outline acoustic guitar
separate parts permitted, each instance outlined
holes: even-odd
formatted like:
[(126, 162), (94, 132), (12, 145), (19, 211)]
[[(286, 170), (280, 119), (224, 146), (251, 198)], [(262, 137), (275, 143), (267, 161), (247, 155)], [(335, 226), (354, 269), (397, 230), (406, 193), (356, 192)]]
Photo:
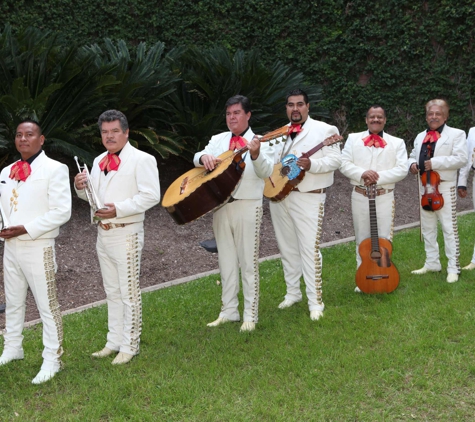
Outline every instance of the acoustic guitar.
[[(217, 157), (220, 161), (213, 170), (209, 171), (202, 167), (197, 167), (190, 170), (175, 180), (169, 187), (163, 196), (162, 203), (176, 223), (180, 225), (188, 223), (226, 204), (239, 183), (245, 168), (245, 163), (242, 156), (249, 148), (245, 146), (236, 151), (227, 151)], [(288, 126), (284, 126), (276, 130), (266, 134), (260, 138), (260, 142), (267, 142), (284, 136), (288, 130)]]
[(371, 237), (362, 241), (359, 246), (359, 252), (362, 262), (356, 273), (356, 284), (361, 291), (368, 294), (379, 293), (389, 293), (395, 290), (398, 286), (400, 277), (397, 269), (391, 261), (392, 247), (392, 243), (387, 239), (383, 238), (379, 238), (378, 233), (376, 209), (376, 185), (374, 184), (367, 187), (367, 196), (369, 200), (370, 226)]
[[(298, 157), (293, 154), (289, 154), (282, 158), (280, 162), (275, 165), (271, 176), (265, 179), (264, 196), (272, 201), (277, 202), (282, 200), (289, 195), (292, 190), (302, 181), (305, 175), (305, 171), (300, 168), (297, 164)], [(308, 158), (324, 147), (340, 142), (343, 138), (339, 135), (335, 134), (327, 138), (322, 142), (307, 152), (302, 154), (300, 158)]]

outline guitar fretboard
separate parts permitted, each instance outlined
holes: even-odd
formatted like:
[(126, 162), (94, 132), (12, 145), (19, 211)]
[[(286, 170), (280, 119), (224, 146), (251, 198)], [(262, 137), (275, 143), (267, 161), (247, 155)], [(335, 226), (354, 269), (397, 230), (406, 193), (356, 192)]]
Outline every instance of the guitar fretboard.
[(370, 226), (371, 238), (371, 246), (372, 252), (379, 252), (380, 249), (379, 244), (379, 239), (377, 221), (376, 207), (375, 202), (375, 198), (370, 198), (369, 201)]

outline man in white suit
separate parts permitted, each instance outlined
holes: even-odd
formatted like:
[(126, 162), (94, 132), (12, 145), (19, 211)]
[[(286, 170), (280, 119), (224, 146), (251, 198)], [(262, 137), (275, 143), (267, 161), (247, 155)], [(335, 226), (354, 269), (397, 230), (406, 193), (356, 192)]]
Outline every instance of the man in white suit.
[[(370, 227), (369, 202), (366, 191), (367, 186), (376, 184), (376, 196), (375, 201), (377, 216), (378, 235), (392, 241), (395, 210), (394, 192), (395, 184), (407, 176), (407, 153), (404, 140), (390, 135), (384, 129), (387, 120), (385, 111), (380, 105), (374, 105), (366, 112), (366, 122), (368, 130), (358, 133), (354, 133), (349, 135), (342, 152), (342, 162), (340, 170), (349, 179), (354, 188), (352, 192), (352, 213), (356, 242), (356, 252), (357, 268), (362, 262), (359, 252), (360, 243), (371, 236)], [(360, 292), (357, 286), (355, 291)]]
[[(107, 343), (103, 349), (91, 355), (101, 358), (118, 353), (111, 364), (125, 364), (138, 354), (142, 324), (141, 292), (139, 283), (140, 263), (144, 240), (143, 221), (147, 210), (160, 202), (160, 190), (157, 164), (154, 157), (133, 147), (128, 141), (129, 130), (127, 120), (124, 114), (115, 110), (108, 110), (100, 116), (98, 122), (103, 144), (107, 151), (95, 159), (91, 171), (91, 180), (100, 201), (107, 207), (96, 212), (95, 216), (99, 218), (97, 242), (96, 246), (108, 305), (108, 326)], [(75, 178), (75, 188), (80, 198), (87, 200), (84, 188), (86, 184), (86, 174), (80, 173)]]
[[(467, 139), (467, 150), (468, 160), (466, 166), (460, 169), (459, 175), (458, 186), (458, 193), (460, 197), (465, 198), (467, 195), (467, 183), (470, 171), (471, 170), (475, 169), (475, 127), (472, 127), (469, 132)], [(474, 252), (470, 263), (461, 269), (463, 270), (471, 270), (475, 269), (475, 247)], [(472, 180), (472, 199), (474, 202), (475, 207), (475, 180)]]
[[(320, 250), (320, 242), (326, 195), (326, 189), (333, 184), (335, 170), (339, 168), (341, 161), (340, 146), (335, 145), (325, 146), (309, 158), (299, 158), (297, 164), (301, 170), (305, 170), (305, 177), (291, 193), (281, 201), (270, 203), (271, 216), (282, 260), (287, 291), (283, 302), (278, 305), (281, 310), (303, 300), (300, 288), (300, 276), (304, 278), (311, 320), (317, 320), (323, 315), (324, 305), (322, 298), (322, 256)], [(337, 128), (309, 117), (309, 103), (307, 94), (298, 88), (288, 94), (286, 101), (287, 116), (290, 122), (287, 140), (275, 148), (274, 162), (277, 163), (289, 153), (299, 157), (330, 137), (340, 135)]]
[[(449, 107), (445, 100), (435, 99), (428, 102), (425, 107), (428, 129), (418, 134), (414, 142), (414, 148), (409, 157), (408, 164), (411, 174), (423, 173), (432, 170), (438, 173), (441, 181), (438, 190), (445, 200), (442, 208), (436, 211), (426, 210), (421, 207), (421, 225), (425, 246), (426, 258), (424, 266), (417, 270), (412, 271), (413, 274), (424, 274), (431, 271), (437, 272), (441, 271), (441, 267), (437, 237), (437, 221), (441, 223), (445, 244), (445, 253), (448, 259), (447, 276), (446, 281), (450, 283), (457, 282), (460, 271), (459, 256), (459, 244), (456, 209), (456, 194), (457, 170), (465, 166), (468, 158), (465, 132), (461, 130), (450, 127), (446, 124), (449, 114)], [(424, 193), (424, 186), (419, 189)]]
[(226, 121), (229, 131), (213, 136), (204, 150), (196, 153), (194, 157), (194, 164), (198, 167), (203, 166), (211, 172), (220, 161), (218, 156), (227, 151), (239, 149), (247, 144), (249, 149), (243, 156), (246, 165), (241, 179), (230, 200), (213, 214), (213, 229), (219, 253), (218, 258), (222, 284), (222, 307), (218, 318), (207, 325), (213, 327), (232, 321), (240, 321), (238, 306), (239, 278), (239, 269), (241, 269), (244, 299), (244, 313), (241, 331), (253, 331), (258, 320), (259, 282), (259, 236), (262, 217), (262, 200), (264, 185), (264, 178), (271, 175), (273, 166), (269, 144), (261, 144), (249, 125), (251, 114), (250, 102), (247, 97), (236, 95), (226, 101)]
[(71, 194), (69, 182), (69, 172), (67, 166), (47, 157), (41, 149), (45, 139), (38, 123), (32, 120), (25, 120), (16, 128), (15, 145), (22, 159), (3, 169), (0, 175), (1, 199), (1, 207), (3, 222), (6, 227), (0, 233), (0, 237), (5, 239), (4, 256), (4, 273), (6, 304), (6, 329), (4, 337), (4, 348), (0, 361), (0, 365), (4, 365), (14, 360), (23, 359), (22, 335), (25, 313), (27, 289), (30, 287), (36, 302), (43, 325), (43, 363), (39, 372), (31, 383), (38, 384), (48, 381), (61, 369), (61, 362), (63, 333), (62, 320), (57, 297), (56, 280), (55, 239), (59, 233), (59, 227), (69, 220), (71, 213)]

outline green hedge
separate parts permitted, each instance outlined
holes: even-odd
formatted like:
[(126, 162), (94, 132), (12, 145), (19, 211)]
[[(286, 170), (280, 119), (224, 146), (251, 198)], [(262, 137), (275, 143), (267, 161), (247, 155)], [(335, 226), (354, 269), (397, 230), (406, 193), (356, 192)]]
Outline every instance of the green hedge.
[(162, 41), (169, 50), (178, 45), (196, 44), (205, 48), (220, 43), (232, 50), (257, 48), (267, 63), (279, 60), (303, 72), (312, 84), (322, 84), (327, 106), (335, 123), (346, 133), (364, 128), (364, 113), (370, 104), (379, 103), (387, 109), (389, 130), (409, 141), (425, 126), (423, 104), (433, 97), (445, 97), (451, 105), (450, 125), (466, 130), (475, 124), (475, 107), (473, 100), (475, 89), (475, 3), (471, 0), (426, 0), (415, 2), (411, 0), (391, 0), (370, 2), (362, 0), (345, 1), (248, 0), (240, 2), (225, 0), (184, 1), (180, 0), (153, 1), (147, 0), (104, 1), (100, 3), (95, 0), (46, 0), (39, 2), (20, 0), (3, 0), (0, 6), (3, 23), (8, 22), (17, 30), (30, 25), (63, 32), (70, 40), (93, 43), (105, 37), (125, 39), (133, 46), (141, 41), (153, 42)]

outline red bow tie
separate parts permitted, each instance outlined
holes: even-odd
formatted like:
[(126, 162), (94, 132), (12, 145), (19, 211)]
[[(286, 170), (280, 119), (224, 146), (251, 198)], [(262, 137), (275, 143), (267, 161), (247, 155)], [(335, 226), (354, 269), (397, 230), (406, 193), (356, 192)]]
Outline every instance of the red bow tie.
[(107, 170), (107, 172), (113, 171), (117, 171), (121, 162), (120, 158), (115, 154), (112, 154), (108, 153), (99, 163), (100, 170), (102, 171)]
[(31, 173), (31, 169), (30, 164), (26, 161), (18, 161), (12, 166), (11, 171), (9, 177), (17, 181), (23, 181), (24, 183)]
[(387, 144), (381, 136), (374, 134), (370, 134), (370, 135), (364, 138), (363, 141), (365, 146), (371, 147), (373, 146), (377, 148), (384, 148)]
[(437, 131), (427, 131), (427, 133), (423, 141), (423, 143), (428, 143), (428, 142), (432, 143), (437, 141), (441, 136), (441, 134)]
[(229, 150), (235, 151), (233, 150), (239, 149), (247, 145), (247, 142), (243, 137), (239, 136), (232, 136), (230, 142), (229, 146)]
[(293, 133), (297, 134), (303, 131), (302, 125), (300, 124), (291, 124), (288, 129), (287, 136), (288, 136)]

